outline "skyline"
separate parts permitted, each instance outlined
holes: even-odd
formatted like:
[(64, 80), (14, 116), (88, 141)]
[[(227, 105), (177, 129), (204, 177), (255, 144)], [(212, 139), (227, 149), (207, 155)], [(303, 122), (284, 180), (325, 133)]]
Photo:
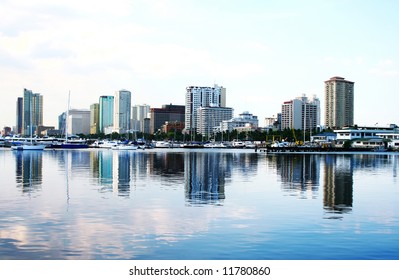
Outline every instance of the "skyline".
[(57, 117), (67, 109), (68, 94), (71, 90), (71, 108), (90, 108), (91, 104), (98, 103), (100, 95), (114, 95), (115, 91), (126, 89), (132, 92), (132, 105), (147, 104), (158, 109), (164, 104), (184, 105), (185, 88), (189, 86), (211, 86), (217, 84), (226, 88), (226, 106), (234, 108), (234, 116), (246, 111), (258, 116), (261, 126), (265, 117), (276, 116), (284, 102), (305, 94), (309, 96), (316, 95), (321, 101), (321, 120), (324, 125), (324, 81), (337, 75), (355, 83), (354, 96), (354, 124), (365, 125), (399, 123), (399, 113), (396, 107), (399, 72), (398, 38), (395, 31), (399, 24), (395, 14), (399, 4), (394, 1), (373, 2), (369, 1), (286, 1), (200, 1), (114, 1), (112, 6), (106, 1), (75, 3), (45, 0), (27, 2), (20, 0), (14, 1), (0, 0), (0, 67), (2, 96), (0, 126), (15, 126), (16, 102), (26, 88), (44, 96), (44, 125), (57, 126)]

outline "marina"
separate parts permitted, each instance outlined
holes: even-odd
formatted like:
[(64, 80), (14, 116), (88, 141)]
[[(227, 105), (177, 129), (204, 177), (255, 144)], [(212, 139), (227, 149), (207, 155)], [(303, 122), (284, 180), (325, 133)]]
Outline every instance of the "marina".
[(372, 154), (291, 154), (268, 156), (250, 149), (146, 149), (135, 152), (93, 148), (77, 150), (55, 149), (17, 152), (7, 148), (0, 148), (0, 259), (46, 259), (93, 260), (124, 259), (128, 260), (167, 259), (215, 260), (219, 259), (336, 260), (340, 259), (385, 260), (398, 258), (399, 207), (398, 153)]

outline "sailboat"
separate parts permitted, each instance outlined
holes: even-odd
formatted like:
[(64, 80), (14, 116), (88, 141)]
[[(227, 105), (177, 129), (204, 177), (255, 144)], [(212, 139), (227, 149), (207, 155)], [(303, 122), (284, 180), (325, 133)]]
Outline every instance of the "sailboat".
[(40, 151), (44, 150), (45, 146), (46, 145), (35, 143), (37, 142), (33, 142), (33, 133), (32, 114), (32, 100), (30, 100), (30, 123), (29, 127), (30, 131), (30, 141), (26, 141), (20, 144), (12, 146), (11, 147), (12, 150), (19, 150), (17, 151), (24, 150), (28, 150), (33, 151), (35, 150)]
[(89, 146), (85, 140), (80, 139), (76, 140), (72, 140), (68, 139), (68, 124), (70, 105), (70, 93), (69, 91), (68, 102), (68, 106), (66, 114), (65, 129), (65, 140), (62, 144), (61, 142), (60, 148), (65, 149), (81, 149), (88, 148)]

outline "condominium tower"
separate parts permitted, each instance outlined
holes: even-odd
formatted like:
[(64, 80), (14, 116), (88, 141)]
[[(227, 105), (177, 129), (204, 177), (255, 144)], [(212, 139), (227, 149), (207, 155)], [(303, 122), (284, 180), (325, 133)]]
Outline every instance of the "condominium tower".
[(115, 92), (114, 107), (114, 131), (118, 133), (125, 133), (129, 130), (131, 129), (130, 123), (132, 122), (130, 121), (131, 115), (131, 92), (126, 90), (120, 90)]
[(23, 100), (22, 123), (22, 133), (25, 135), (29, 135), (31, 131), (35, 133), (38, 126), (43, 126), (43, 96), (38, 93), (34, 93), (30, 90), (24, 88)]
[(222, 87), (215, 84), (214, 87), (203, 87), (191, 86), (186, 88), (185, 105), (185, 132), (192, 132), (196, 131), (198, 127), (197, 123), (198, 117), (198, 109), (201, 107), (226, 107), (226, 89)]
[(325, 82), (325, 126), (331, 128), (340, 128), (346, 126), (353, 126), (354, 122), (354, 82), (348, 81), (341, 77), (336, 76)]
[(303, 95), (292, 100), (284, 102), (282, 106), (281, 123), (281, 129), (298, 129), (302, 130), (315, 129), (320, 123), (320, 103), (319, 99), (315, 96), (311, 99)]
[[(101, 133), (105, 133), (107, 127), (108, 128), (113, 127), (114, 115), (114, 96), (100, 96), (99, 101), (99, 132)], [(113, 129), (108, 129), (111, 130)]]

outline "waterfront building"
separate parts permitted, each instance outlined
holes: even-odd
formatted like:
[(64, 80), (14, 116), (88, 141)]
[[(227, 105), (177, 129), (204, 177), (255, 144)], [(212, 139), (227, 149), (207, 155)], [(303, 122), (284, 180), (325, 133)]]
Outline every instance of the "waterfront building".
[(131, 128), (130, 122), (131, 112), (131, 92), (127, 90), (120, 90), (115, 92), (114, 107), (114, 130), (112, 131), (119, 133), (127, 133)]
[(98, 134), (99, 132), (99, 103), (95, 103), (90, 106), (90, 134)]
[(24, 88), (23, 99), (22, 122), (22, 132), (25, 136), (30, 134), (30, 129), (31, 124), (33, 133), (37, 133), (36, 130), (38, 126), (43, 125), (43, 96), (38, 93), (34, 93), (30, 90)]
[(325, 123), (326, 127), (333, 128), (341, 128), (347, 126), (353, 126), (354, 122), (354, 82), (348, 81), (341, 77), (336, 76), (325, 82)]
[(281, 129), (287, 129), (312, 130), (317, 128), (320, 124), (320, 103), (319, 99), (315, 96), (311, 99), (303, 95), (292, 100), (284, 102), (282, 106), (281, 119)]
[(205, 87), (191, 86), (186, 88), (185, 105), (185, 131), (188, 133), (197, 131), (198, 111), (199, 107), (226, 107), (226, 89), (223, 87), (215, 84), (214, 87)]
[[(105, 131), (107, 127), (108, 128), (112, 127), (113, 129), (114, 115), (114, 96), (100, 96), (99, 101), (99, 132), (102, 133), (109, 134)], [(111, 130), (112, 133), (112, 129), (108, 129)]]
[(230, 132), (234, 130), (243, 131), (253, 131), (257, 129), (258, 129), (258, 117), (251, 114), (247, 111), (244, 112), (238, 115), (240, 116), (238, 117), (225, 120), (220, 123), (220, 130), (224, 132), (226, 132), (226, 131)]
[(221, 124), (224, 121), (232, 119), (233, 115), (233, 109), (226, 107), (199, 107), (197, 114), (197, 127), (196, 131), (203, 136), (208, 136), (216, 131), (218, 131)]
[(144, 121), (148, 116), (150, 111), (150, 106), (146, 104), (142, 104), (144, 105), (136, 105), (132, 107), (132, 129), (136, 131), (143, 132), (145, 132), (144, 129), (145, 128)]
[(68, 135), (85, 134), (85, 135), (90, 134), (90, 110), (84, 109), (70, 109), (68, 113), (68, 120), (67, 118), (68, 125), (68, 132), (67, 130)]
[(18, 134), (22, 134), (23, 130), (23, 97), (18, 97), (17, 101), (16, 116), (16, 133)]
[(63, 134), (65, 133), (66, 123), (66, 112), (63, 112), (60, 116), (59, 114), (58, 121), (58, 130), (62, 131), (62, 135)]
[(163, 126), (166, 122), (170, 123), (177, 122), (184, 122), (185, 118), (185, 106), (181, 105), (174, 105), (170, 104), (168, 105), (163, 105), (162, 108), (151, 108), (150, 111), (150, 133), (153, 134), (157, 132), (157, 131), (161, 131)]

